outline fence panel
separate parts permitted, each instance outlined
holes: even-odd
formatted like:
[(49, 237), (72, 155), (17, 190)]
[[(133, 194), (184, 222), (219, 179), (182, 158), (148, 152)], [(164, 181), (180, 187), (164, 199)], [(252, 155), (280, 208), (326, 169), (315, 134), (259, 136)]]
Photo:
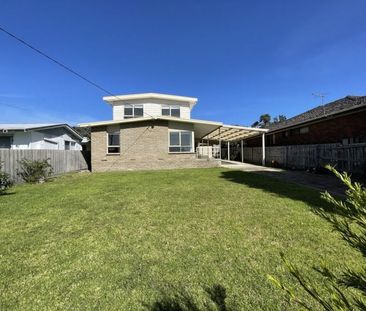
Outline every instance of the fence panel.
[(0, 161), (3, 164), (2, 169), (4, 172), (8, 173), (15, 182), (20, 182), (21, 180), (17, 174), (17, 172), (20, 168), (18, 161), (25, 158), (32, 160), (43, 160), (47, 159), (52, 166), (53, 167), (54, 175), (58, 175), (69, 172), (84, 170), (88, 170), (88, 157), (80, 151), (66, 150), (22, 150), (0, 149)]
[[(273, 165), (275, 164), (282, 167), (294, 169), (312, 169), (322, 167), (327, 164), (335, 165), (340, 170), (362, 175), (366, 174), (366, 144), (339, 145), (337, 144), (316, 144), (312, 145), (300, 145), (276, 146), (266, 147), (266, 161), (268, 165)], [(244, 147), (244, 161), (261, 164), (262, 151), (262, 147)]]

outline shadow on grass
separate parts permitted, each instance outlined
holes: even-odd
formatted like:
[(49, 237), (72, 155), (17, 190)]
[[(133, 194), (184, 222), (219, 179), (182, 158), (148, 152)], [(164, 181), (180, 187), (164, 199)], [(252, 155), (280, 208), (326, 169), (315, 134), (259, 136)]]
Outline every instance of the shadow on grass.
[(211, 287), (204, 288), (207, 298), (202, 304), (199, 304), (197, 300), (189, 293), (185, 290), (181, 289), (162, 293), (161, 298), (151, 304), (152, 305), (144, 306), (150, 311), (234, 311), (238, 310), (234, 307), (228, 307), (226, 300), (227, 296), (225, 287), (219, 284), (216, 284)]
[(1, 192), (0, 197), (3, 196), (7, 196), (16, 194), (16, 192), (12, 191), (14, 192), (8, 192), (2, 193)]
[(329, 213), (340, 214), (340, 211), (335, 209), (332, 205), (328, 203), (320, 197), (320, 189), (319, 191), (302, 186), (289, 181), (284, 181), (271, 176), (262, 175), (248, 172), (230, 170), (222, 172), (221, 177), (222, 178), (235, 183), (245, 185), (251, 188), (263, 190), (263, 191), (277, 195), (277, 196), (307, 203), (316, 214), (320, 211)]

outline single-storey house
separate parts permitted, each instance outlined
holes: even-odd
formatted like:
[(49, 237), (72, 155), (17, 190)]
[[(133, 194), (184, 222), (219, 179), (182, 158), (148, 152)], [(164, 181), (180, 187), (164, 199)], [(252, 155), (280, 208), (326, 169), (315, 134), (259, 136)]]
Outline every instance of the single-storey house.
[(34, 149), (57, 150), (82, 150), (82, 143), (83, 137), (67, 124), (0, 124), (0, 149)]
[[(282, 122), (270, 125), (268, 133), (266, 135), (266, 146), (273, 146), (296, 145), (324, 144), (339, 144), (346, 145), (366, 142), (366, 96), (347, 96), (337, 100), (317, 107), (286, 120)], [(251, 147), (261, 146), (261, 137), (259, 136), (245, 141), (246, 146)]]
[(221, 157), (221, 143), (225, 142), (230, 149), (230, 142), (243, 139), (259, 133), (264, 134), (267, 130), (247, 127), (226, 125), (221, 122), (191, 119), (191, 111), (197, 102), (197, 98), (155, 93), (108, 96), (103, 98), (112, 108), (113, 114), (113, 120), (80, 124), (81, 127), (91, 127), (91, 165), (93, 171), (126, 170), (207, 167), (219, 166)]

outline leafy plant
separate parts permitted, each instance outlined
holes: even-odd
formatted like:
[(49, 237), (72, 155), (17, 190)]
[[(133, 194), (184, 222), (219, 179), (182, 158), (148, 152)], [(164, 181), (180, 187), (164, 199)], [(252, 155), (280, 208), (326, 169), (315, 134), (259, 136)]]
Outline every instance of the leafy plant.
[(2, 171), (1, 170), (2, 166), (2, 162), (0, 162), (0, 195), (3, 194), (13, 186), (13, 182), (10, 178), (10, 175)]
[[(366, 295), (366, 266), (360, 270), (355, 270), (350, 268), (344, 267), (343, 272), (340, 276), (335, 275), (324, 262), (318, 267), (314, 268), (324, 279), (325, 291), (320, 292), (316, 287), (312, 281), (305, 277), (301, 271), (292, 263), (285, 258), (284, 254), (280, 254), (290, 273), (302, 287), (311, 299), (315, 300), (323, 309), (328, 311), (361, 310), (366, 310), (366, 303), (364, 299)], [(330, 222), (333, 227), (350, 246), (360, 252), (365, 260), (366, 254), (366, 189), (359, 182), (352, 182), (351, 178), (346, 172), (342, 173), (338, 172), (334, 167), (328, 166), (326, 168), (335, 174), (342, 182), (347, 187), (345, 200), (339, 200), (335, 198), (328, 192), (322, 193), (322, 198), (333, 205), (333, 214), (322, 210), (317, 213)], [(273, 276), (268, 276), (269, 280), (284, 291), (289, 301), (295, 302), (308, 310), (311, 310), (307, 303), (297, 297), (293, 290), (289, 288)], [(354, 291), (349, 291), (350, 287)]]
[(46, 160), (35, 160), (23, 159), (17, 162), (20, 164), (20, 170), (17, 171), (18, 176), (20, 176), (25, 182), (30, 183), (41, 183), (47, 181), (53, 173), (53, 169), (46, 158)]

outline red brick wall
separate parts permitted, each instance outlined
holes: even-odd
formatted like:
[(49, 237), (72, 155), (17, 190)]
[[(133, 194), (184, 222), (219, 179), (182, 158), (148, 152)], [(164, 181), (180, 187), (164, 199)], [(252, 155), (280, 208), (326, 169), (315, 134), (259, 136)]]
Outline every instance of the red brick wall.
[[(366, 110), (348, 115), (330, 118), (317, 123), (310, 124), (295, 128), (284, 130), (280, 132), (272, 133), (266, 135), (266, 144), (269, 146), (292, 145), (309, 144), (338, 143), (342, 143), (343, 138), (351, 139), (355, 142), (366, 142)], [(261, 146), (261, 137), (257, 137), (246, 141), (246, 145), (252, 147)], [(300, 133), (300, 128), (303, 128), (308, 127), (308, 133)]]

